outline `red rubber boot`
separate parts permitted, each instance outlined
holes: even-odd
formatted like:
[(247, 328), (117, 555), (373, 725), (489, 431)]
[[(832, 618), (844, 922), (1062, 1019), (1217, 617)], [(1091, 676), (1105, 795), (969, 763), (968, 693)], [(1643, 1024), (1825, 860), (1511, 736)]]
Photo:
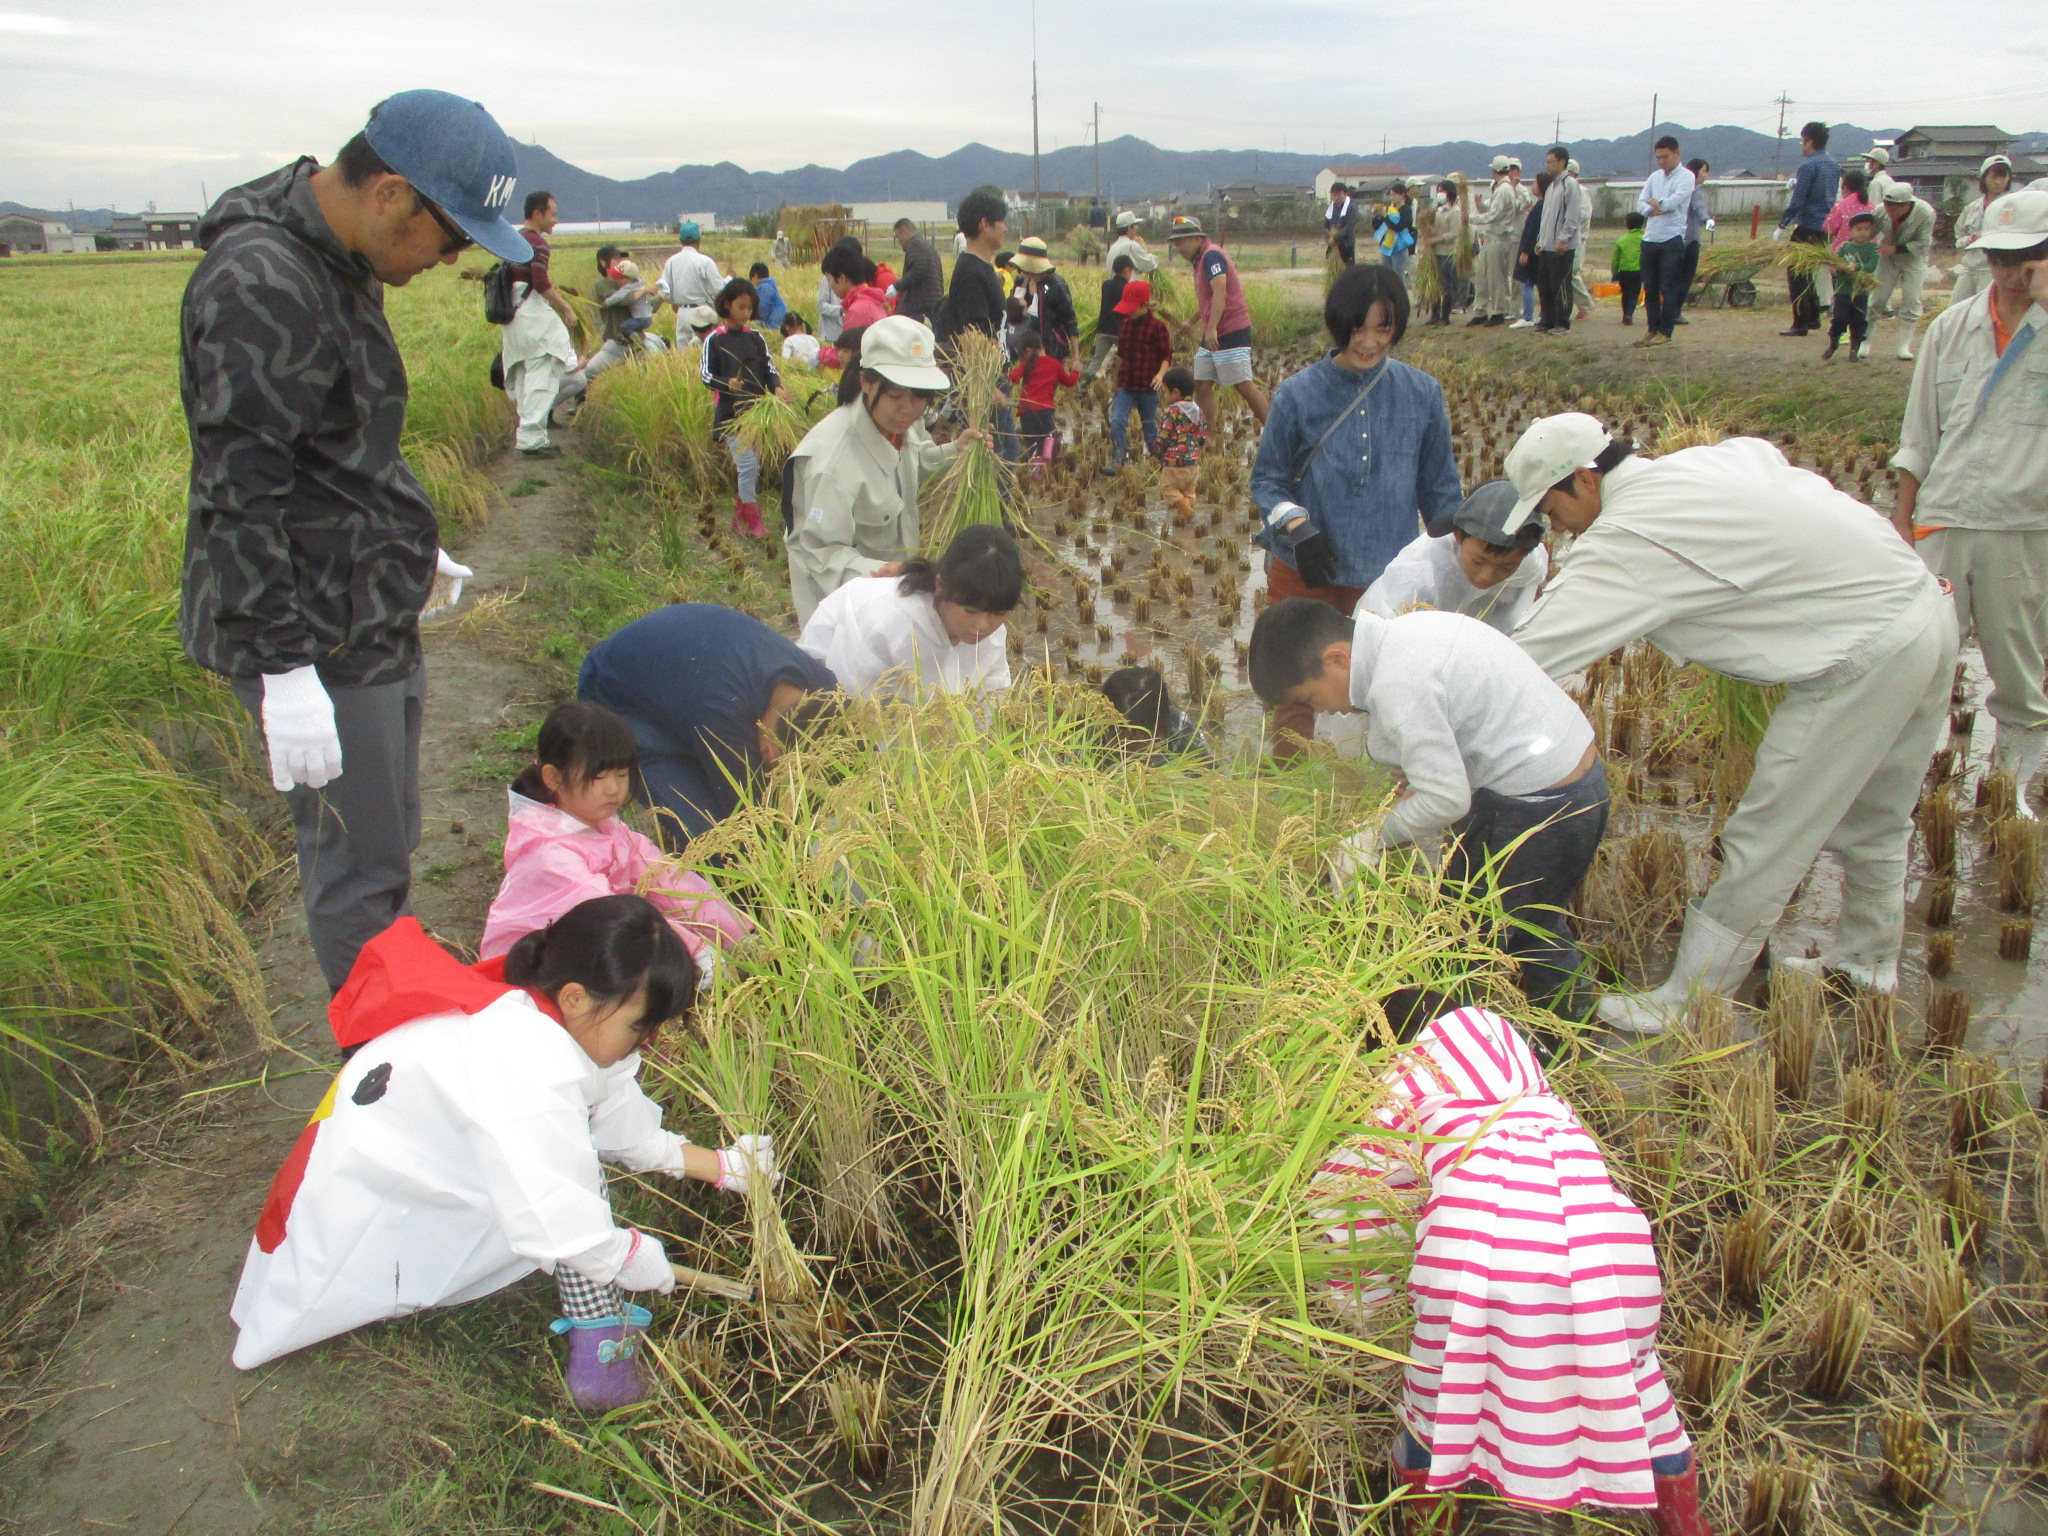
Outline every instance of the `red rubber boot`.
[(741, 533), (751, 538), (762, 538), (766, 536), (767, 531), (758, 502), (747, 501), (738, 503), (738, 516)]
[(1697, 1460), (1683, 1472), (1672, 1476), (1654, 1475), (1658, 1501), (1653, 1519), (1658, 1536), (1715, 1536), (1700, 1507)]
[(1390, 1467), (1397, 1487), (1405, 1490), (1399, 1504), (1401, 1512), (1401, 1528), (1406, 1536), (1458, 1536), (1461, 1526), (1455, 1495), (1428, 1492), (1429, 1468), (1407, 1469), (1390, 1455)]

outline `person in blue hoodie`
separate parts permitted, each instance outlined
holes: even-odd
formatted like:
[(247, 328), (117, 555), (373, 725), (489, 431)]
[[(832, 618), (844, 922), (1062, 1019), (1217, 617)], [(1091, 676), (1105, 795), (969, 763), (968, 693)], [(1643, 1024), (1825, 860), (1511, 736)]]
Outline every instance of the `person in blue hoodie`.
[(780, 297), (779, 289), (766, 264), (757, 262), (750, 267), (749, 277), (755, 288), (758, 296), (757, 322), (766, 329), (778, 332), (788, 311), (787, 302)]
[[(1282, 382), (1275, 394), (1252, 471), (1252, 495), (1265, 516), (1257, 541), (1266, 549), (1269, 600), (1309, 596), (1350, 615), (1366, 589), (1418, 532), (1418, 514), (1433, 535), (1447, 532), (1463, 498), (1443, 390), (1431, 376), (1390, 356), (1406, 332), (1411, 303), (1402, 279), (1385, 265), (1355, 265), (1341, 273), (1326, 297), (1324, 321), (1333, 346), (1325, 358)], [(1313, 710), (1284, 703), (1273, 710), (1274, 757), (1292, 757), (1314, 733)]]

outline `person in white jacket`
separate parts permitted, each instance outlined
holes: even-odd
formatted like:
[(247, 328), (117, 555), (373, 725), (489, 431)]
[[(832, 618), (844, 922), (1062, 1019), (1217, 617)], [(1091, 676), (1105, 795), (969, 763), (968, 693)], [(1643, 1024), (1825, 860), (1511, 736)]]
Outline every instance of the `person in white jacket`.
[(347, 1059), (271, 1185), (230, 1311), (239, 1331), (232, 1361), (245, 1370), (365, 1324), (478, 1299), (541, 1269), (555, 1278), (569, 1347), (568, 1388), (577, 1405), (601, 1411), (644, 1396), (635, 1340), (651, 1319), (626, 1293), (673, 1290), (678, 1277), (656, 1238), (614, 1222), (601, 1165), (700, 1180), (735, 1193), (774, 1175), (772, 1138), (751, 1135), (718, 1152), (662, 1129), (660, 1110), (637, 1085), (638, 1053), (664, 1022), (685, 1016), (697, 995), (696, 969), (684, 944), (653, 904), (633, 894), (586, 900), (497, 959), (467, 968), (405, 917), (368, 944), (329, 1013)]
[(712, 306), (728, 277), (715, 260), (700, 249), (701, 229), (695, 221), (683, 221), (678, 227), (680, 247), (665, 263), (656, 285), (661, 296), (673, 306), (676, 326), (675, 345), (679, 350), (693, 345), (698, 339), (689, 322), (689, 311), (701, 306)]
[(1885, 519), (1759, 439), (1739, 438), (1646, 461), (1587, 414), (1567, 413), (1538, 420), (1511, 449), (1505, 466), (1520, 495), (1511, 522), (1538, 514), (1576, 539), (1515, 639), (1552, 678), (1564, 678), (1630, 641), (1645, 637), (1676, 661), (1787, 689), (1760, 744), (1750, 785), (1720, 834), (1722, 874), (1688, 911), (1671, 976), (1647, 993), (1604, 996), (1599, 1013), (1611, 1026), (1638, 1033), (1659, 1033), (1697, 987), (1729, 995), (1745, 977), (1795, 889), (1824, 848), (1839, 857), (1846, 881), (1838, 926), (1819, 962), (1779, 959), (1784, 966), (1833, 970), (1877, 991), (1896, 987), (1911, 812), (1943, 729), (1957, 645), (1954, 602)]
[(1005, 619), (1021, 600), (1026, 575), (1015, 538), (998, 525), (973, 525), (954, 536), (937, 563), (921, 557), (907, 561), (899, 576), (857, 578), (832, 591), (815, 609), (797, 641), (802, 649), (827, 665), (849, 697), (914, 697), (924, 693), (995, 693), (1011, 684)]
[(921, 423), (932, 400), (952, 384), (938, 364), (932, 329), (907, 317), (890, 316), (868, 327), (862, 342), (858, 395), (814, 426), (790, 456), (784, 514), (792, 596), (799, 623), (804, 625), (827, 593), (855, 578), (899, 575), (921, 542), (918, 499), (922, 481), (952, 459), (963, 445), (982, 437), (978, 429), (964, 430), (952, 444), (936, 445)]
[(1453, 835), (1445, 874), (1458, 882), (1490, 874), (1513, 924), (1499, 942), (1518, 961), (1524, 993), (1540, 1006), (1560, 1002), (1580, 968), (1580, 955), (1567, 911), (1606, 828), (1609, 792), (1592, 729), (1580, 707), (1506, 636), (1464, 615), (1418, 611), (1387, 620), (1361, 605), (1350, 619), (1316, 599), (1288, 598), (1270, 606), (1254, 624), (1248, 656), (1252, 687), (1264, 703), (1304, 705), (1320, 713), (1366, 713), (1368, 755), (1403, 776), (1405, 790), (1388, 811), (1344, 841), (1331, 861), (1340, 882), (1379, 862), (1383, 848)]
[(1511, 632), (1533, 605), (1550, 568), (1539, 524), (1527, 523), (1509, 535), (1503, 525), (1517, 498), (1511, 481), (1496, 478), (1474, 489), (1451, 518), (1451, 531), (1438, 537), (1425, 532), (1400, 551), (1364, 593), (1360, 605), (1388, 619), (1419, 608), (1462, 614), (1482, 621), (1505, 635)]

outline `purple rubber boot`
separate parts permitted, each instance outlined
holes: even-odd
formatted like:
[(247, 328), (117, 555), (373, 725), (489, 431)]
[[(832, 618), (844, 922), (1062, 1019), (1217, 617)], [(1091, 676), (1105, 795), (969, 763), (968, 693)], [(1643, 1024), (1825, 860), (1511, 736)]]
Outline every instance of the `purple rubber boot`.
[(552, 1331), (568, 1336), (567, 1386), (572, 1403), (586, 1411), (603, 1412), (639, 1403), (648, 1396), (647, 1380), (639, 1357), (639, 1335), (652, 1321), (651, 1313), (640, 1306), (628, 1305), (623, 1316), (595, 1319), (558, 1319), (550, 1325)]

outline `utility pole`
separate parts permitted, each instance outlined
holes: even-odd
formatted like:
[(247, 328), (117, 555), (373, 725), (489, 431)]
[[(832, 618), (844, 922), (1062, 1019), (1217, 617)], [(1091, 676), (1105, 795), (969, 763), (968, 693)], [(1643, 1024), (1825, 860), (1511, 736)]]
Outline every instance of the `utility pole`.
[(1099, 102), (1094, 104), (1093, 115), (1094, 165), (1094, 195), (1099, 203), (1102, 190), (1100, 151), (1100, 109)]
[(1774, 175), (1778, 174), (1781, 160), (1782, 148), (1785, 131), (1785, 118), (1786, 110), (1792, 103), (1788, 95), (1781, 88), (1781, 95), (1776, 101), (1780, 108), (1777, 131), (1777, 141), (1774, 147), (1773, 169)]
[(1556, 113), (1554, 117), (1554, 123), (1552, 139), (1552, 144), (1561, 143), (1561, 113)]
[(1657, 125), (1658, 115), (1659, 93), (1653, 93), (1653, 100), (1649, 136), (1651, 143), (1652, 153), (1654, 150), (1655, 130)]
[(1032, 117), (1033, 151), (1033, 214), (1037, 213), (1042, 197), (1042, 190), (1040, 166), (1039, 111), (1036, 42), (1036, 8), (1034, 0), (1031, 15), (1032, 45)]

